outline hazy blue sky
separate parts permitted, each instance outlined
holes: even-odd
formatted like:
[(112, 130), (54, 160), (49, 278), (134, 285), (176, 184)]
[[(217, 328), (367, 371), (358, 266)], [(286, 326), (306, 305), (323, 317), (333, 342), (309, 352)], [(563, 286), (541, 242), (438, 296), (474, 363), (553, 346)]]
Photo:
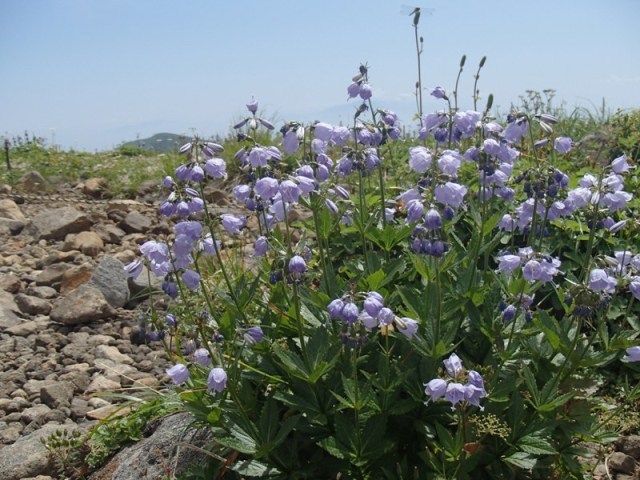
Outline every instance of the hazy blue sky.
[[(415, 109), (413, 87), (417, 78), (411, 19), (403, 10), (408, 0), (0, 0), (0, 133), (19, 134), (26, 129), (50, 140), (54, 130), (56, 144), (86, 150), (113, 148), (123, 141), (166, 131), (189, 134), (195, 128), (202, 136), (227, 132), (231, 123), (245, 115), (245, 103), (255, 96), (267, 117), (280, 124), (285, 120), (347, 122), (356, 104), (347, 101), (346, 88), (361, 62), (369, 63), (374, 106), (395, 110), (408, 127)], [(461, 55), (468, 55), (460, 90), (461, 107), (470, 109), (473, 75), (482, 55), (488, 58), (479, 83), (482, 96), (494, 92), (496, 106), (503, 112), (528, 89), (554, 88), (568, 107), (599, 105), (604, 97), (610, 109), (640, 107), (640, 0), (420, 0), (419, 6), (436, 8), (431, 16), (423, 15), (419, 26), (425, 42), (423, 86), (452, 89)], [(434, 110), (443, 105), (427, 96), (426, 111)]]

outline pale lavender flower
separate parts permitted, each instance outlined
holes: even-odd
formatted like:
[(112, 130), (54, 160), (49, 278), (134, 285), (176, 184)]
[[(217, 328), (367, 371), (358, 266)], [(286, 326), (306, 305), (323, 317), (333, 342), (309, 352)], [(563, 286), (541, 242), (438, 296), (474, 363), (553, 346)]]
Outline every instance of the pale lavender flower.
[(360, 85), (359, 91), (358, 93), (361, 99), (366, 100), (370, 99), (372, 96), (372, 90), (369, 84), (364, 83)]
[(462, 159), (461, 155), (457, 152), (452, 150), (445, 150), (440, 157), (437, 162), (438, 168), (442, 173), (451, 177), (456, 177), (459, 169), (462, 163)]
[(631, 293), (635, 299), (640, 300), (640, 277), (636, 276), (631, 279), (631, 281), (629, 285), (629, 289)]
[(338, 319), (342, 317), (342, 311), (346, 303), (341, 299), (335, 299), (327, 305), (327, 310), (329, 314), (331, 319)]
[(347, 87), (347, 91), (349, 98), (354, 98), (358, 96), (360, 92), (360, 86), (358, 83), (354, 82)]
[(406, 210), (407, 215), (406, 220), (407, 224), (416, 222), (421, 219), (424, 212), (424, 207), (421, 201), (417, 200), (410, 200), (407, 205)]
[(422, 174), (426, 172), (430, 167), (432, 160), (432, 155), (426, 147), (420, 146), (410, 148), (409, 153), (410, 155), (409, 160), (409, 164), (411, 168), (414, 172)]
[(369, 315), (373, 317), (377, 317), (384, 305), (379, 294), (377, 295), (372, 295), (377, 292), (371, 292), (366, 298), (363, 303), (363, 308)]
[(510, 122), (504, 130), (502, 135), (505, 140), (513, 144), (519, 142), (523, 136), (527, 134), (529, 126), (529, 123), (523, 118)]
[(568, 152), (572, 149), (573, 145), (572, 139), (568, 137), (557, 137), (554, 142), (554, 148), (558, 153), (563, 154)]
[(271, 177), (263, 177), (256, 182), (254, 189), (255, 193), (260, 197), (265, 200), (271, 200), (278, 192), (279, 188), (278, 181)]
[(379, 322), (378, 318), (370, 316), (366, 311), (361, 311), (358, 317), (358, 321), (364, 325), (366, 329), (370, 331), (379, 326)]
[(250, 345), (256, 344), (261, 342), (264, 338), (264, 333), (260, 326), (254, 326), (249, 328), (248, 328), (244, 335), (245, 342)]
[(436, 209), (432, 208), (425, 213), (424, 219), (424, 225), (429, 231), (434, 230), (441, 228), (443, 225), (440, 213)]
[(248, 156), (248, 161), (251, 166), (255, 168), (263, 167), (267, 166), (269, 160), (271, 156), (268, 150), (263, 147), (257, 146), (252, 148)]
[(325, 205), (329, 210), (332, 214), (338, 214), (339, 212), (338, 206), (337, 206), (335, 202), (334, 202), (330, 199), (325, 199)]
[(192, 270), (185, 270), (181, 276), (181, 278), (184, 283), (191, 291), (195, 291), (199, 289), (201, 277), (198, 273)]
[(284, 134), (282, 143), (284, 151), (289, 154), (294, 154), (298, 150), (299, 146), (299, 141), (298, 136), (295, 130), (291, 129)]
[(246, 104), (247, 109), (253, 114), (255, 114), (257, 111), (258, 107), (258, 103), (253, 97), (250, 102)]
[(522, 270), (524, 279), (531, 282), (539, 280), (542, 274), (542, 267), (539, 261), (534, 259), (527, 261), (524, 265)]
[(301, 274), (306, 271), (307, 267), (305, 260), (299, 255), (295, 255), (289, 260), (288, 267), (290, 272), (296, 274)]
[(617, 285), (617, 279), (614, 277), (609, 275), (605, 270), (601, 269), (594, 269), (590, 272), (589, 279), (589, 287), (596, 292), (614, 293)]
[(208, 351), (204, 348), (201, 348), (194, 351), (193, 356), (194, 361), (200, 365), (206, 367), (210, 365), (211, 363), (211, 359)]
[(263, 256), (267, 253), (269, 246), (267, 239), (265, 236), (261, 236), (256, 239), (256, 240), (254, 244), (254, 256), (258, 257), (262, 257)]
[(289, 203), (294, 203), (298, 201), (301, 192), (296, 183), (291, 180), (285, 180), (280, 183), (279, 189), (281, 196), (282, 200)]
[(447, 96), (445, 91), (442, 87), (438, 86), (431, 90), (430, 95), (437, 99), (442, 99), (447, 100)]
[(456, 128), (460, 133), (462, 138), (467, 138), (471, 137), (474, 133), (477, 126), (481, 118), (481, 113), (474, 111), (467, 111), (463, 112), (457, 112), (454, 116), (454, 124)]
[(465, 400), (465, 388), (463, 384), (456, 382), (450, 382), (447, 386), (445, 394), (445, 399), (451, 403), (453, 407), (458, 403)]
[(425, 388), (425, 394), (430, 396), (433, 402), (437, 400), (445, 395), (447, 388), (447, 383), (444, 379), (436, 378), (423, 385)]
[(315, 138), (321, 140), (325, 142), (329, 142), (331, 140), (334, 133), (334, 127), (328, 123), (319, 122), (313, 125), (313, 133)]
[(229, 214), (225, 214), (221, 216), (221, 224), (222, 226), (228, 234), (238, 234), (245, 225), (246, 222), (244, 217), (240, 216), (236, 216)]
[(629, 201), (631, 201), (632, 197), (630, 193), (620, 190), (614, 192), (606, 193), (602, 199), (602, 203), (608, 208), (610, 212), (614, 212), (618, 210), (626, 208)]
[(143, 266), (142, 262), (138, 259), (137, 259), (123, 267), (128, 276), (126, 277), (133, 278), (137, 278), (143, 270)]
[(235, 186), (232, 190), (232, 192), (237, 200), (241, 202), (242, 202), (246, 201), (249, 197), (251, 193), (251, 188), (247, 185), (242, 184)]
[(393, 322), (394, 318), (394, 315), (392, 310), (387, 307), (383, 307), (380, 311), (377, 317), (381, 325), (389, 325)]
[(449, 358), (444, 360), (443, 362), (448, 373), (450, 377), (455, 379), (461, 372), (463, 368), (461, 359), (454, 353), (452, 353)]
[(508, 254), (497, 257), (497, 259), (499, 261), (498, 270), (500, 272), (507, 273), (511, 273), (520, 266), (522, 260), (520, 256), (516, 255)]
[[(469, 381), (470, 382), (464, 385), (465, 392), (464, 393), (464, 400), (471, 405), (478, 407), (482, 410), (484, 409), (480, 405), (480, 400), (488, 395), (483, 386), (479, 386)], [(482, 380), (481, 376), (480, 378), (481, 382)], [(476, 371), (475, 373), (479, 376)]]
[(399, 332), (404, 335), (409, 339), (413, 338), (416, 334), (418, 329), (419, 323), (415, 320), (407, 317), (395, 318), (395, 323), (397, 327)]
[(226, 178), (227, 174), (227, 165), (222, 158), (213, 157), (208, 160), (204, 165), (204, 169), (211, 177), (216, 178)]
[(210, 372), (208, 376), (207, 383), (210, 390), (217, 393), (222, 392), (226, 387), (227, 379), (227, 375), (225, 371), (220, 367), (214, 367)]
[(640, 362), (640, 346), (636, 346), (626, 349), (626, 354), (623, 358), (624, 361), (629, 362)]
[(460, 206), (467, 192), (467, 188), (465, 186), (451, 182), (447, 182), (443, 185), (438, 185), (435, 189), (435, 196), (437, 201), (443, 204), (456, 208)]
[(186, 366), (180, 363), (179, 363), (166, 370), (167, 375), (168, 375), (173, 383), (177, 385), (181, 385), (185, 383), (189, 377), (189, 372)]
[(502, 230), (509, 232), (511, 232), (515, 230), (515, 222), (510, 214), (505, 214), (501, 219), (498, 225), (498, 227)]
[(355, 303), (348, 301), (350, 302), (345, 302), (343, 308), (342, 308), (340, 317), (344, 322), (348, 323), (352, 323), (356, 322), (359, 316), (359, 309)]
[(617, 174), (621, 174), (629, 172), (630, 167), (627, 162), (627, 158), (626, 154), (621, 155), (623, 156), (618, 157), (612, 161), (611, 166), (613, 171)]

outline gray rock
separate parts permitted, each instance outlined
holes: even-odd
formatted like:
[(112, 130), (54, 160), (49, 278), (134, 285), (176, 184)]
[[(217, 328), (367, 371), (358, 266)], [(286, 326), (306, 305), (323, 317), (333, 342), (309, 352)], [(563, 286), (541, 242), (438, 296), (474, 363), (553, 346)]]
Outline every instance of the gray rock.
[(624, 453), (631, 456), (637, 460), (640, 460), (640, 435), (629, 435), (628, 437), (624, 437), (620, 440), (619, 445), (619, 449)]
[(22, 221), (3, 218), (0, 218), (0, 234), (6, 236), (13, 235), (17, 235), (23, 230), (26, 225), (26, 223)]
[(4, 274), (0, 275), (0, 289), (14, 294), (19, 292), (22, 287), (22, 282), (19, 277), (13, 273)]
[(43, 404), (53, 409), (58, 409), (61, 407), (70, 407), (74, 392), (74, 383), (62, 381), (42, 387), (40, 391), (40, 398)]
[(44, 299), (52, 299), (58, 296), (57, 292), (54, 288), (46, 286), (36, 286), (32, 285), (27, 288), (25, 292), (28, 295)]
[(74, 233), (89, 230), (91, 226), (91, 222), (86, 215), (72, 207), (65, 207), (56, 209), (44, 211), (35, 215), (25, 229), (28, 233), (38, 240), (62, 240), (70, 233)]
[(21, 480), (42, 474), (51, 473), (53, 466), (47, 450), (40, 440), (41, 437), (46, 438), (57, 430), (63, 429), (69, 431), (73, 428), (70, 426), (50, 425), (46, 425), (26, 436), (20, 438), (13, 444), (4, 448), (0, 449), (0, 477), (4, 480)]
[(50, 322), (45, 316), (36, 320), (28, 321), (24, 321), (14, 326), (7, 328), (4, 332), (14, 335), (24, 337), (38, 332), (44, 330)]
[(85, 231), (75, 234), (70, 234), (65, 237), (65, 241), (62, 247), (63, 251), (78, 250), (82, 252), (82, 253), (91, 257), (95, 257), (104, 250), (104, 244), (101, 238), (97, 233), (90, 231)]
[[(189, 467), (207, 461), (206, 455), (183, 444), (186, 443), (202, 448), (211, 440), (209, 433), (202, 429), (197, 430), (189, 427), (193, 419), (189, 413), (180, 413), (163, 419), (152, 435), (131, 446), (120, 451), (110, 462), (97, 472), (92, 475), (90, 479), (110, 478), (114, 480), (148, 480), (162, 478), (166, 471), (164, 466), (169, 465), (173, 475), (178, 476), (184, 474)], [(110, 477), (105, 477), (106, 472), (113, 472)]]
[(130, 365), (134, 363), (132, 358), (129, 356), (120, 352), (117, 347), (113, 346), (104, 345), (100, 345), (95, 348), (96, 365), (99, 363), (98, 360), (107, 360), (116, 364), (125, 364)]
[(114, 307), (122, 307), (129, 301), (129, 289), (126, 274), (123, 263), (111, 256), (105, 255), (93, 273), (88, 284), (94, 286), (100, 290), (109, 304)]
[(46, 405), (42, 404), (38, 404), (34, 406), (26, 409), (22, 411), (21, 416), (21, 421), (27, 424), (32, 422), (36, 422), (38, 424), (44, 424), (46, 416), (51, 412), (51, 408)]
[(10, 219), (12, 220), (25, 221), (25, 216), (17, 205), (13, 200), (9, 199), (0, 199), (0, 217)]
[(135, 278), (128, 278), (128, 285), (132, 299), (138, 300), (142, 300), (151, 294), (149, 293), (162, 291), (162, 287), (163, 279), (154, 275), (146, 266), (143, 266), (141, 273)]
[(122, 240), (126, 233), (123, 230), (112, 224), (100, 224), (95, 227), (96, 232), (100, 237), (104, 243), (113, 244), (120, 244)]
[(26, 313), (32, 315), (48, 315), (51, 309), (51, 304), (47, 300), (40, 298), (20, 293), (14, 297), (14, 298), (17, 305), (21, 312)]
[(633, 473), (635, 469), (635, 462), (634, 458), (621, 452), (613, 452), (609, 457), (608, 466), (613, 470), (617, 472), (629, 474)]
[(148, 217), (139, 213), (135, 211), (126, 215), (123, 219), (118, 226), (127, 233), (143, 233), (147, 231), (151, 228), (152, 224), (152, 220)]
[(18, 317), (16, 315), (13, 311), (0, 303), (0, 330), (3, 330), (7, 328), (15, 326), (21, 323), (22, 320)]
[(120, 382), (114, 380), (102, 375), (97, 375), (91, 382), (85, 393), (105, 392), (120, 390), (121, 386)]
[(62, 280), (64, 273), (72, 267), (72, 265), (65, 263), (52, 263), (54, 264), (47, 265), (43, 271), (35, 277), (36, 285), (41, 286), (51, 286), (58, 283)]
[(110, 317), (115, 315), (115, 310), (109, 305), (101, 291), (94, 287), (86, 285), (82, 285), (67, 296), (55, 303), (50, 313), (51, 320), (62, 323), (66, 325), (72, 325), (89, 322)]

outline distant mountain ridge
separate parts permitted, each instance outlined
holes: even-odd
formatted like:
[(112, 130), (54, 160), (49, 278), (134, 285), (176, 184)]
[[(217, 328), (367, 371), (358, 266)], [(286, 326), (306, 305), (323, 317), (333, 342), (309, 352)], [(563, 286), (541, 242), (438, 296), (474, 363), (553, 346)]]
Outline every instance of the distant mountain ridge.
[(123, 147), (134, 147), (161, 153), (166, 153), (177, 152), (181, 145), (189, 141), (188, 136), (169, 133), (158, 133), (148, 138), (129, 141), (122, 144)]

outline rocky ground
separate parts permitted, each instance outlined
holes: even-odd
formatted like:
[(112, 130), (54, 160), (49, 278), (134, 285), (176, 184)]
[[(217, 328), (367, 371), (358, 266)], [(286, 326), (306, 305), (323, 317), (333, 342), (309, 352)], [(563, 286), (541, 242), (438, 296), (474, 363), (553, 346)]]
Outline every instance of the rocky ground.
[[(103, 392), (119, 392), (138, 387), (164, 388), (168, 380), (164, 370), (171, 364), (161, 345), (141, 341), (135, 307), (149, 285), (128, 281), (122, 267), (137, 257), (139, 245), (149, 239), (170, 233), (170, 226), (157, 216), (157, 204), (148, 201), (114, 200), (96, 201), (88, 182), (82, 195), (77, 189), (59, 192), (56, 197), (11, 194), (6, 187), (0, 202), (0, 480), (55, 479), (49, 455), (39, 440), (58, 429), (86, 430), (118, 408), (116, 401), (97, 395)], [(189, 431), (189, 415), (179, 414), (158, 423), (147, 438), (123, 451), (101, 470), (93, 474), (93, 479), (155, 479), (177, 470), (177, 461), (186, 464), (194, 461), (195, 450), (175, 447), (187, 443), (199, 445), (206, 440), (206, 433)], [(640, 437), (627, 437), (597, 467), (593, 478), (627, 480), (640, 478)]]

